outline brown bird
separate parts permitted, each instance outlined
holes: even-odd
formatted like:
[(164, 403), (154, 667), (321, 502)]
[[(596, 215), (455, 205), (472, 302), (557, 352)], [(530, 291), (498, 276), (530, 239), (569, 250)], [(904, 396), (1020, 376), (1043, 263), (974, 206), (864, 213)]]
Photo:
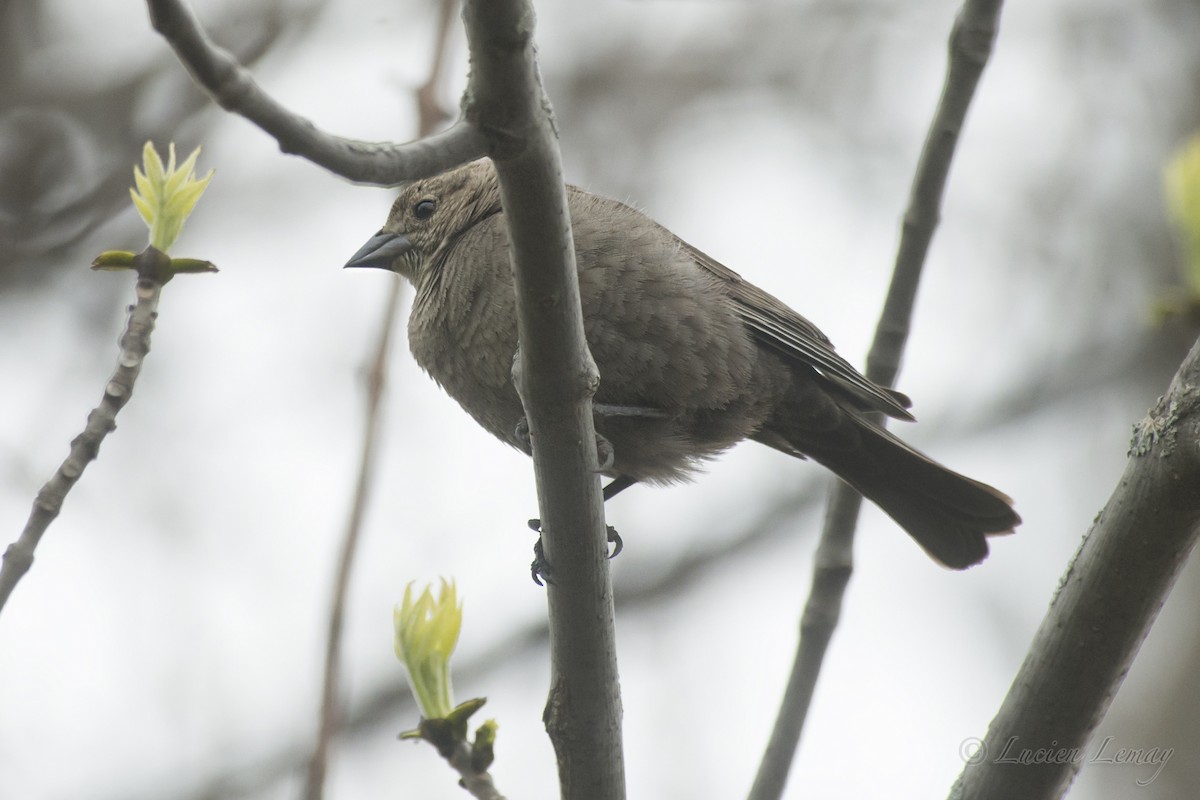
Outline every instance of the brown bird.
[[(937, 562), (959, 570), (982, 561), (989, 551), (984, 535), (1010, 532), (1021, 520), (1000, 491), (949, 470), (863, 417), (874, 410), (910, 421), (908, 397), (869, 381), (837, 354), (824, 333), (792, 309), (625, 204), (567, 186), (586, 338), (602, 380), (594, 397), (595, 431), (612, 446), (605, 500), (636, 482), (663, 484), (685, 480), (704, 462), (747, 437), (798, 458), (810, 457), (832, 471), (892, 516)], [(496, 174), (486, 159), (404, 187), (380, 232), (352, 257), (347, 267), (380, 267), (400, 273), (416, 287), (407, 333), (415, 360), (483, 427), (511, 446), (530, 451), (523, 407), (510, 377), (518, 342), (508, 241)]]

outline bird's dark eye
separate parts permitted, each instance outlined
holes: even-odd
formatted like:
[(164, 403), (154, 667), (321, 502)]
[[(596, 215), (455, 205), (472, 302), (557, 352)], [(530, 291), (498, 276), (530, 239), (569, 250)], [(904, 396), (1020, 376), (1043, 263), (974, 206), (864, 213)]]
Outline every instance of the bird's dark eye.
[(413, 214), (416, 219), (421, 220), (426, 220), (432, 217), (436, 209), (436, 201), (429, 199), (418, 201), (413, 208)]

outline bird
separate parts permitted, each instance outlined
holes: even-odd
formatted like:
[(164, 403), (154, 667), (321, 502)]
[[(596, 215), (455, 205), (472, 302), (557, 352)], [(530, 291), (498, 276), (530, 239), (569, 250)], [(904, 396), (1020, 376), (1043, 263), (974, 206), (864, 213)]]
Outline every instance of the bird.
[[(568, 184), (566, 190), (574, 242), (585, 337), (601, 379), (592, 404), (598, 443), (604, 444), (605, 500), (634, 484), (664, 485), (689, 480), (703, 464), (746, 438), (795, 457), (820, 463), (882, 509), (938, 563), (962, 570), (986, 559), (988, 536), (1009, 533), (1021, 522), (1010, 498), (999, 490), (944, 467), (871, 420), (874, 411), (900, 420), (913, 420), (908, 396), (870, 381), (836, 352), (828, 337), (804, 317), (631, 206)], [(507, 444), (531, 453), (523, 406), (511, 374), (519, 350), (514, 287), (504, 213), (494, 164), (483, 159), (402, 186), (380, 231), (352, 256), (345, 266), (383, 268), (405, 277), (415, 287), (408, 324), (409, 345), (416, 362), (481, 426)]]

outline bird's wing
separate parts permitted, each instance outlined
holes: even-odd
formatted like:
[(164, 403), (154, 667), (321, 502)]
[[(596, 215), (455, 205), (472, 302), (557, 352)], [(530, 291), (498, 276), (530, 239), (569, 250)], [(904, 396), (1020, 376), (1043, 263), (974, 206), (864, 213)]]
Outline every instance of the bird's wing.
[(913, 420), (907, 409), (912, 405), (907, 395), (878, 385), (865, 377), (837, 353), (827, 337), (813, 324), (776, 298), (745, 280), (741, 276), (692, 246), (680, 240), (681, 247), (704, 269), (721, 279), (729, 288), (729, 293), (746, 325), (760, 342), (786, 358), (813, 367), (833, 384), (869, 409), (876, 410), (898, 419)]

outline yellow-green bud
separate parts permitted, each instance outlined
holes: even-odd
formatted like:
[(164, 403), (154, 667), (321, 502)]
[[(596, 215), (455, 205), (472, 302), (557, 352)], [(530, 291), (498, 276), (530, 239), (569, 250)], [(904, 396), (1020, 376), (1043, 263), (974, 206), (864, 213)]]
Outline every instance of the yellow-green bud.
[(184, 223), (213, 176), (212, 169), (202, 178), (197, 179), (194, 172), (200, 149), (196, 149), (184, 162), (177, 167), (173, 142), (169, 146), (169, 157), (166, 166), (150, 141), (143, 147), (143, 170), (134, 169), (135, 187), (130, 189), (134, 205), (150, 230), (150, 245), (165, 253), (176, 242)]
[(394, 647), (396, 655), (406, 668), (413, 693), (424, 716), (429, 719), (441, 719), (450, 716), (454, 706), (449, 666), (450, 659), (458, 640), (462, 619), (462, 606), (458, 603), (454, 583), (442, 579), (440, 592), (436, 602), (428, 585), (414, 602), (412, 582), (407, 586), (402, 603), (394, 609)]

